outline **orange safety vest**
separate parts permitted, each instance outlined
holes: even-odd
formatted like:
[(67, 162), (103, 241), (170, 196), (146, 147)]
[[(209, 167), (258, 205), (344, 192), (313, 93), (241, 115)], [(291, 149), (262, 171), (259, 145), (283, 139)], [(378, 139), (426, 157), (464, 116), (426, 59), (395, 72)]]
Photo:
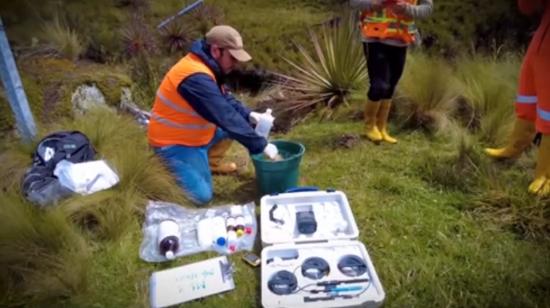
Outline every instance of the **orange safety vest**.
[[(391, 5), (385, 4), (382, 10), (376, 11), (366, 10), (362, 11), (360, 16), (361, 24), (361, 32), (365, 38), (378, 39), (384, 40), (389, 39), (400, 40), (408, 44), (412, 43), (416, 40), (415, 35), (417, 33), (417, 29), (413, 19), (402, 15), (398, 15), (391, 10)], [(412, 5), (416, 5), (418, 0), (404, 0)], [(392, 2), (391, 0), (387, 0), (385, 3)]]
[(178, 93), (177, 88), (181, 81), (193, 74), (198, 73), (204, 73), (208, 75), (216, 82), (215, 76), (211, 69), (195, 54), (189, 53), (170, 69), (159, 86), (154, 103), (148, 128), (148, 140), (150, 145), (157, 147), (172, 145), (201, 146), (209, 143), (215, 134), (216, 126), (208, 121), (198, 114), (188, 102)]

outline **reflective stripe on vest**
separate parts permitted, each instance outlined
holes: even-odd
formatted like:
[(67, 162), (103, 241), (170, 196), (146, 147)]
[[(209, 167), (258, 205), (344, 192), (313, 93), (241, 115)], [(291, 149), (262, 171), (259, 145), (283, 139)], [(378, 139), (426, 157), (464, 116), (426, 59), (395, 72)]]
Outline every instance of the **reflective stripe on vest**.
[[(159, 87), (151, 113), (151, 119), (148, 128), (148, 138), (149, 142), (152, 146), (159, 147), (174, 145), (200, 146), (208, 144), (212, 139), (216, 130), (216, 126), (205, 119), (196, 112), (193, 108), (179, 93), (177, 89), (182, 80), (193, 74), (200, 73), (206, 74), (216, 82), (215, 75), (205, 63), (196, 55), (190, 53), (183, 58), (171, 68), (164, 78)], [(200, 102), (206, 104), (209, 102)]]
[(172, 102), (161, 94), (158, 90), (156, 94), (162, 103), (179, 112), (188, 114), (189, 115), (193, 116), (200, 117), (200, 115), (193, 111), (179, 106), (175, 103)]
[[(365, 11), (361, 12), (361, 32), (365, 38), (383, 39), (393, 39), (400, 40), (406, 43), (411, 43), (415, 41), (415, 35), (418, 31), (414, 23), (413, 19), (397, 15), (387, 8), (385, 7), (380, 11)], [(412, 5), (416, 5), (417, 0), (404, 0)]]
[(545, 121), (549, 121), (550, 123), (550, 111), (543, 110), (542, 108), (538, 107), (537, 109), (537, 113), (540, 118)]
[(161, 123), (171, 127), (176, 128), (190, 130), (200, 130), (209, 129), (207, 128), (215, 127), (215, 125), (208, 123), (210, 124), (185, 124), (177, 123), (165, 118), (159, 116), (153, 113), (152, 115), (151, 113), (151, 118)]
[(538, 101), (537, 96), (519, 95), (517, 95), (516, 101), (517, 103), (528, 104), (536, 104)]

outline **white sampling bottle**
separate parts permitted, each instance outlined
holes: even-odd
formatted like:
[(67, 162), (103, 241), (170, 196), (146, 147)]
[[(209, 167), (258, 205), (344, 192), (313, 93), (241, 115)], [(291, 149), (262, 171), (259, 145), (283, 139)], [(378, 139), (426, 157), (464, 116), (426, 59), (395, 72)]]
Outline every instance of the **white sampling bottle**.
[(180, 233), (178, 224), (173, 220), (165, 220), (160, 223), (159, 227), (158, 236), (158, 247), (161, 255), (164, 255), (167, 259), (172, 260), (174, 259), (179, 247)]
[(272, 109), (268, 108), (264, 114), (260, 118), (255, 128), (255, 132), (266, 139), (268, 139), (270, 131), (272, 127), (274, 119), (275, 119), (272, 115)]
[(218, 248), (224, 247), (226, 245), (227, 241), (227, 237), (226, 222), (224, 218), (220, 216), (219, 216), (212, 218), (211, 225), (211, 230), (213, 237), (212, 236), (213, 245), (214, 245)]

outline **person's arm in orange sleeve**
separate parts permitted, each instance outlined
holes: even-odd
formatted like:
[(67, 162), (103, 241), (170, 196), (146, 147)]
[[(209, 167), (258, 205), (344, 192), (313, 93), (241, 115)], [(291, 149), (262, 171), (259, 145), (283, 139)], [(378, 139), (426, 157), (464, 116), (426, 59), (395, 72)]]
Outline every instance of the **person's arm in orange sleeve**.
[(545, 2), (547, 1), (543, 0), (518, 0), (518, 6), (521, 12), (526, 15), (532, 15), (536, 13), (537, 12), (542, 11), (546, 3)]

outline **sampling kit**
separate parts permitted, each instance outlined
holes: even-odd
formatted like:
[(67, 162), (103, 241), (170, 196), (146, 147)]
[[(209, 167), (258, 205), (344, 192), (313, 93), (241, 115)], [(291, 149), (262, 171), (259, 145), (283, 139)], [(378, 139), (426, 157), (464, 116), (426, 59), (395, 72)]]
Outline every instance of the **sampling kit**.
[(385, 299), (385, 293), (364, 244), (358, 241), (358, 229), (345, 194), (339, 191), (307, 191), (264, 196), (261, 200), (261, 237), (263, 248), (261, 255), (261, 277), (262, 305), (267, 308), (276, 307), (379, 307)]

